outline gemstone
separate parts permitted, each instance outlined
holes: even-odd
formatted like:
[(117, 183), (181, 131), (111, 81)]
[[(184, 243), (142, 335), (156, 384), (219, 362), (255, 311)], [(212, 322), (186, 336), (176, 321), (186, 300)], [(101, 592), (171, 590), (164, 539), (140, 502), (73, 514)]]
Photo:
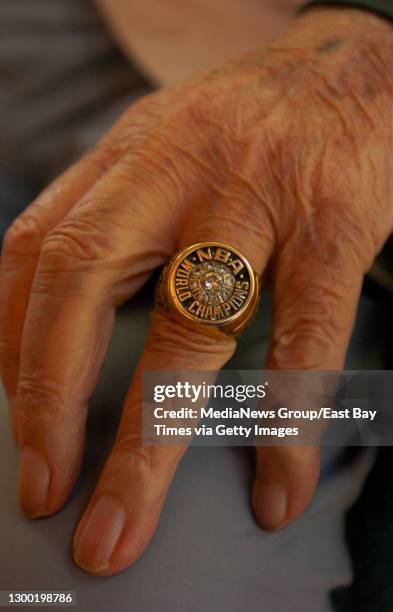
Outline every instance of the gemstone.
[(205, 261), (193, 267), (189, 276), (189, 290), (196, 301), (210, 305), (216, 305), (227, 301), (232, 296), (235, 286), (235, 278), (228, 266), (221, 262), (217, 261)]

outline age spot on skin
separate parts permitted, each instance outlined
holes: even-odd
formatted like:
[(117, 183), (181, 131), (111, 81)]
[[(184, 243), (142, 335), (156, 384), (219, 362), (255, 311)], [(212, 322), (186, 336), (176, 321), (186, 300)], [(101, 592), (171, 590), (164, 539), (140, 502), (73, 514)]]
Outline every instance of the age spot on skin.
[(333, 39), (335, 40), (330, 39), (325, 41), (319, 46), (317, 48), (317, 52), (320, 54), (325, 54), (333, 51), (336, 50), (342, 46), (343, 42), (342, 40), (338, 39)]

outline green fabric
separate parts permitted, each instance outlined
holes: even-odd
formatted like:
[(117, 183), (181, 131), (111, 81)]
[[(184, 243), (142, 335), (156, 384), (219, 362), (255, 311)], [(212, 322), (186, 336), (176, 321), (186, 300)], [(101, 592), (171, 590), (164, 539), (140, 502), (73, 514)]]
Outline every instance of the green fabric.
[(361, 9), (373, 12), (386, 18), (393, 20), (393, 0), (310, 0), (300, 8), (300, 12), (302, 12), (313, 6), (317, 6), (324, 5), (348, 7)]

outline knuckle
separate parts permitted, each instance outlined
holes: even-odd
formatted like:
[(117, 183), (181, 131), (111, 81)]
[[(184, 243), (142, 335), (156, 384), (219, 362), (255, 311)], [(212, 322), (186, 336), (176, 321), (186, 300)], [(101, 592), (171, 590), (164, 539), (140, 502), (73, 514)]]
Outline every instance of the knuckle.
[(309, 328), (306, 326), (296, 325), (292, 328), (284, 330), (278, 331), (273, 339), (270, 357), (270, 361), (273, 361), (274, 365), (284, 370), (289, 369), (293, 369), (293, 364), (296, 364), (296, 369), (322, 369), (325, 364), (329, 363), (334, 347), (331, 339), (323, 329)]
[(156, 446), (142, 447), (141, 435), (132, 431), (122, 432), (122, 434), (117, 441), (113, 452), (116, 458), (118, 458), (122, 464), (127, 466), (129, 470), (134, 476), (139, 475), (140, 479), (147, 481), (155, 471), (163, 472), (174, 468), (185, 451), (183, 447), (161, 446)]
[(125, 433), (123, 432), (116, 442), (110, 461), (110, 465), (120, 466), (127, 474), (132, 474), (132, 476), (141, 482), (147, 482), (151, 476), (152, 470), (151, 452), (149, 447), (143, 447), (141, 442), (140, 435), (129, 432)]
[(159, 211), (160, 215), (165, 218), (170, 214), (173, 221), (178, 216), (179, 206), (185, 206), (184, 187), (184, 177), (180, 171), (175, 156), (171, 156), (170, 147), (167, 143), (161, 145), (156, 139), (155, 143), (150, 142), (145, 145), (142, 152), (137, 155), (138, 170), (137, 175), (130, 171), (136, 163), (134, 152), (124, 156), (117, 166), (117, 177), (123, 185), (129, 187), (137, 197), (130, 200), (125, 199), (118, 203), (118, 207), (127, 212), (127, 216), (132, 215), (132, 222), (134, 226), (147, 221), (148, 227), (144, 228), (144, 232), (152, 229), (151, 216)]
[(65, 221), (55, 229), (49, 233), (43, 242), (41, 252), (41, 262), (44, 267), (57, 270), (66, 270), (82, 264), (97, 264), (105, 260), (110, 250), (112, 241), (108, 232), (104, 232), (96, 222), (92, 219), (82, 219)]
[(347, 300), (342, 296), (351, 290), (344, 282), (339, 289), (339, 282), (333, 281), (330, 287), (325, 279), (318, 284), (315, 280), (314, 288), (308, 287), (305, 298), (294, 296), (292, 291), (292, 300), (289, 299), (277, 306), (277, 320), (271, 344), (270, 357), (281, 369), (293, 369), (293, 363), (299, 369), (320, 369), (336, 360), (338, 355), (344, 354), (345, 344), (351, 324), (350, 319), (350, 310)]
[(28, 257), (39, 253), (41, 244), (45, 234), (45, 231), (40, 222), (38, 214), (34, 210), (33, 206), (17, 218), (8, 229), (3, 240), (3, 247), (2, 256), (6, 259), (10, 260)]
[(58, 421), (63, 413), (64, 399), (62, 395), (55, 384), (50, 382), (47, 378), (42, 376), (26, 377), (21, 375), (18, 385), (18, 407), (19, 415), (26, 421), (33, 424), (37, 424), (44, 421), (52, 423)]
[(162, 366), (164, 367), (169, 355), (180, 358), (183, 366), (189, 365), (196, 369), (206, 367), (206, 357), (209, 356), (213, 358), (215, 356), (219, 359), (229, 359), (235, 350), (236, 344), (235, 339), (224, 334), (218, 334), (213, 336), (201, 326), (201, 330), (186, 328), (169, 314), (156, 310), (152, 316), (152, 325), (148, 340), (148, 345), (152, 348), (156, 362), (162, 357)]
[(149, 465), (149, 456), (146, 451), (141, 445), (141, 436), (139, 428), (135, 430), (128, 431), (119, 436), (116, 442), (115, 451), (118, 454), (132, 455), (139, 458), (143, 465), (144, 464)]

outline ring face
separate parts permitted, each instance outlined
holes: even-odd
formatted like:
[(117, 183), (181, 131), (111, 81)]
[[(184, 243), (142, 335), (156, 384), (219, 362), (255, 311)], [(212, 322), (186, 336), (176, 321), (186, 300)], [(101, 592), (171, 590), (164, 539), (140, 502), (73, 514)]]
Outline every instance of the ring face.
[(224, 326), (239, 319), (246, 312), (255, 293), (256, 286), (255, 275), (248, 261), (237, 250), (219, 243), (199, 243), (188, 248), (181, 252), (171, 264), (168, 273), (168, 284), (169, 294), (173, 305), (178, 312), (187, 318), (199, 323), (218, 326)]

